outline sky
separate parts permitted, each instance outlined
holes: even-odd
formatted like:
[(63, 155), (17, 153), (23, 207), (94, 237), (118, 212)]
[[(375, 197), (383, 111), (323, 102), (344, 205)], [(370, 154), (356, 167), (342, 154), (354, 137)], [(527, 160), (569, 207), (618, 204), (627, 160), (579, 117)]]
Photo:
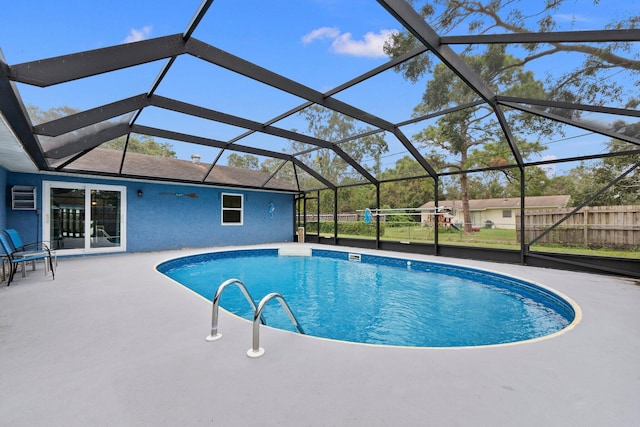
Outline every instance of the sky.
[[(265, 1), (215, 0), (193, 37), (322, 92), (327, 91), (387, 61), (382, 48), (384, 41), (390, 34), (401, 30), (399, 23), (373, 0), (279, 0)], [(45, 1), (22, 0), (18, 2), (6, 2), (0, 16), (0, 47), (9, 65), (179, 33), (183, 32), (200, 4), (199, 0), (168, 1), (164, 0), (114, 0), (103, 2), (75, 0)], [(264, 123), (291, 108), (301, 105), (304, 100), (254, 82), (186, 55), (181, 55), (155, 93)], [(159, 61), (130, 69), (43, 89), (19, 84), (24, 103), (36, 105), (43, 110), (63, 105), (84, 110), (148, 91), (165, 61)], [(412, 84), (393, 71), (389, 71), (335, 97), (394, 123), (410, 120), (415, 105), (420, 102), (426, 81)], [(640, 9), (640, 0), (603, 2), (595, 8), (590, 0), (567, 0), (566, 5), (555, 17), (563, 30), (602, 29), (609, 20)], [(225, 141), (244, 133), (242, 129), (169, 113), (156, 109), (145, 109), (139, 120), (140, 124), (172, 128), (178, 131)], [(555, 138), (540, 158), (555, 158), (591, 143), (599, 151), (606, 138), (586, 136), (567, 140)], [(246, 140), (259, 147), (280, 151), (287, 145), (267, 136), (255, 135)], [(197, 148), (204, 161), (211, 161), (217, 151), (176, 143), (179, 157), (186, 158)], [(282, 128), (306, 133), (306, 123), (295, 115), (276, 124)], [(384, 167), (390, 167), (407, 152), (392, 140), (389, 154), (383, 159)], [(562, 62), (543, 62), (533, 66), (537, 76), (562, 66)], [(402, 129), (410, 137), (424, 126), (415, 125)], [(570, 137), (586, 132), (571, 130)], [(530, 7), (531, 2), (523, 1), (524, 7)], [(362, 129), (368, 125), (357, 123)]]

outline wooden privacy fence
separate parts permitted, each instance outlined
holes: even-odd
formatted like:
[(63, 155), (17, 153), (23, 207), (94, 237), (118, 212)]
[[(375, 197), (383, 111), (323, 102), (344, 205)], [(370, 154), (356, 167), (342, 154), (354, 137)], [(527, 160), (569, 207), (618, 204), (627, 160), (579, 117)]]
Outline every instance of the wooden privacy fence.
[[(640, 204), (630, 206), (604, 206), (584, 207), (568, 218), (556, 228), (534, 243), (536, 244), (548, 244), (597, 248), (636, 249), (640, 248)], [(568, 208), (529, 210), (525, 212), (525, 242), (530, 242), (554, 224), (558, 222), (574, 209)], [(516, 222), (518, 241), (520, 241), (520, 214), (516, 213)]]
[[(338, 222), (355, 222), (359, 220), (357, 213), (350, 213), (348, 214), (338, 214)], [(334, 221), (334, 214), (320, 214), (320, 222), (330, 222)], [(309, 214), (309, 212), (306, 216), (306, 222), (317, 222), (318, 218), (317, 214)], [(298, 215), (299, 221), (302, 221), (303, 215)]]

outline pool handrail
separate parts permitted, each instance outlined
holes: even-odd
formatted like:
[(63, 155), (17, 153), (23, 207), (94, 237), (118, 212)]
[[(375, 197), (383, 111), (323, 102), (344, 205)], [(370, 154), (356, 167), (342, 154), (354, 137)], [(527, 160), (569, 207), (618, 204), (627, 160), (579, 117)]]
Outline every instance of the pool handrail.
[(252, 347), (247, 352), (247, 356), (251, 358), (256, 358), (262, 356), (264, 353), (264, 349), (259, 346), (259, 334), (260, 324), (257, 319), (262, 319), (262, 311), (264, 307), (271, 299), (276, 298), (280, 303), (299, 333), (306, 334), (282, 295), (274, 291), (273, 293), (267, 294), (260, 302), (254, 314), (253, 321), (253, 334)]
[[(233, 284), (237, 285), (253, 309), (255, 314), (257, 308), (254, 301), (244, 283), (238, 279), (233, 278), (225, 281), (219, 286), (212, 300), (212, 323), (210, 336), (205, 337), (206, 341), (215, 341), (222, 338), (222, 334), (218, 333), (218, 321), (219, 303), (222, 293), (228, 286)], [(260, 314), (260, 319), (262, 324), (266, 324), (264, 319)]]

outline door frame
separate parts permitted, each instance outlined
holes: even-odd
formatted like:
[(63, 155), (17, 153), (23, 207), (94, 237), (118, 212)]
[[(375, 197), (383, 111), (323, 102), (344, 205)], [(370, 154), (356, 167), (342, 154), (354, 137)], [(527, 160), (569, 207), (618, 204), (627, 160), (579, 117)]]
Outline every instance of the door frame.
[[(46, 242), (50, 242), (51, 200), (51, 188), (57, 188), (80, 189), (85, 191), (85, 222), (84, 226), (85, 244), (84, 248), (63, 249), (65, 248), (56, 249), (59, 255), (72, 255), (101, 253), (126, 252), (126, 240), (127, 187), (118, 185), (110, 185), (82, 182), (60, 181), (42, 181), (42, 241)], [(120, 211), (120, 245), (112, 247), (100, 247), (90, 248), (91, 206), (91, 190), (115, 191), (120, 192), (121, 196)]]

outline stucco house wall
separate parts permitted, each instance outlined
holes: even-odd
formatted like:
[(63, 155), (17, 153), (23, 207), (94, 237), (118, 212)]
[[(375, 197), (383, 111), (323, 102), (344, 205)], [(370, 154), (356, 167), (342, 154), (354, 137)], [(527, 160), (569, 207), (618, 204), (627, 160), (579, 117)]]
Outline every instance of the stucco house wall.
[[(8, 227), (6, 227), (6, 215), (7, 209), (2, 208), (8, 205), (7, 198), (7, 191), (0, 191), (0, 229), (4, 229)], [(0, 166), (0, 189), (7, 189), (7, 177), (8, 175), (7, 170)]]
[[(469, 200), (469, 203), (473, 227), (486, 227), (489, 220), (493, 228), (506, 229), (516, 229), (516, 215), (520, 208), (520, 198), (496, 198), (494, 199), (481, 199)], [(562, 208), (567, 206), (570, 199), (570, 195), (560, 195), (556, 196), (534, 196), (525, 198), (525, 210), (538, 209), (545, 209)], [(464, 218), (461, 199), (451, 201), (441, 201), (438, 203), (439, 207), (447, 207), (452, 214), (451, 223), (456, 224), (463, 224)], [(432, 223), (432, 214), (423, 213), (421, 217), (422, 222), (428, 224)], [(434, 202), (429, 202), (421, 206), (421, 208), (432, 208), (435, 206)], [(504, 214), (510, 211), (510, 216)]]
[[(512, 208), (510, 209), (488, 209), (481, 212), (482, 216), (481, 223), (475, 226), (485, 227), (487, 221), (491, 221), (493, 228), (508, 229), (516, 229), (515, 219), (516, 215), (515, 211), (520, 208)], [(505, 217), (504, 214), (505, 211), (509, 212), (510, 216)]]
[[(58, 175), (42, 174), (4, 173), (0, 169), (0, 182), (6, 190), (1, 197), (5, 198), (0, 214), (0, 224), (3, 228), (16, 228), (25, 241), (47, 240), (48, 230), (42, 232), (43, 181), (71, 182), (106, 185), (126, 186), (126, 214), (127, 252), (135, 252), (174, 249), (284, 242), (293, 240), (294, 195), (289, 193), (215, 187), (109, 179), (100, 179)], [(244, 195), (244, 225), (221, 225), (221, 197), (222, 193), (240, 194)], [(11, 210), (10, 190), (13, 185), (29, 185), (37, 187), (37, 210), (25, 211)], [(197, 197), (178, 197), (170, 194), (196, 193)], [(138, 190), (142, 190), (142, 196), (138, 197)]]

